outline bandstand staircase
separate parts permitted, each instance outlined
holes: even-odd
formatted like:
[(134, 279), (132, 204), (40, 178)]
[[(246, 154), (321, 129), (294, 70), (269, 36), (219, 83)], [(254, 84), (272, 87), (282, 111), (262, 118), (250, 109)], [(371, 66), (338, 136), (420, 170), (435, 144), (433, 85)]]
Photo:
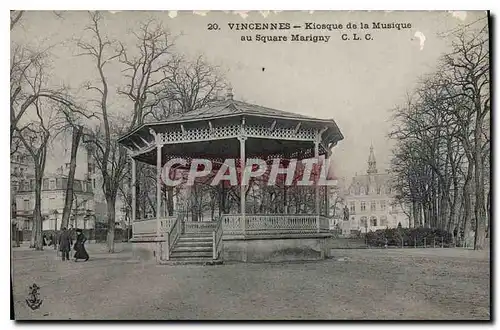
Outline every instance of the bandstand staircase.
[(219, 258), (214, 260), (213, 258), (214, 254), (213, 239), (212, 233), (207, 233), (205, 234), (181, 234), (178, 240), (173, 246), (170, 256), (170, 263), (177, 264), (221, 264), (222, 260)]
[(188, 222), (177, 219), (167, 234), (167, 240), (168, 250), (166, 254), (167, 258), (162, 262), (168, 264), (192, 264), (213, 265), (222, 264), (222, 258), (223, 254), (222, 247), (222, 230), (221, 221), (201, 222)]

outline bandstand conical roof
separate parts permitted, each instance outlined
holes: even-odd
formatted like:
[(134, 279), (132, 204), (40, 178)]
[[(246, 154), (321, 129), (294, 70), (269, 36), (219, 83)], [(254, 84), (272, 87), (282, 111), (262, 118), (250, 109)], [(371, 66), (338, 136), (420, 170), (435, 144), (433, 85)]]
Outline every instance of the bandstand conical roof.
[[(338, 127), (333, 119), (322, 119), (270, 108), (241, 101), (230, 97), (193, 111), (172, 115), (164, 121), (151, 122), (145, 123), (119, 138), (118, 142), (132, 150), (138, 159), (152, 164), (155, 160), (156, 149), (153, 145), (155, 141), (151, 132), (162, 133), (169, 137), (175, 136), (177, 140), (163, 140), (166, 144), (161, 152), (169, 155), (188, 154), (193, 157), (200, 156), (200, 153), (208, 148), (214, 151), (214, 156), (218, 154), (222, 157), (236, 156), (240, 153), (230, 145), (234, 144), (236, 128), (244, 122), (247, 129), (277, 131), (274, 135), (267, 136), (264, 144), (258, 136), (250, 135), (250, 139), (255, 136), (261, 146), (248, 143), (247, 155), (251, 156), (254, 149), (264, 149), (266, 154), (277, 154), (282, 149), (292, 154), (292, 149), (311, 149), (311, 131), (322, 131), (322, 142), (323, 148), (319, 153), (326, 154), (326, 146), (336, 143), (344, 138)], [(210, 131), (217, 127), (226, 127), (227, 137), (218, 136), (210, 142), (202, 139), (189, 141), (179, 136), (199, 130), (193, 136), (203, 136), (202, 130), (208, 132), (210, 126)], [(294, 133), (298, 136), (304, 136), (302, 140), (295, 137)], [(312, 154), (310, 150), (302, 158)], [(227, 142), (229, 138), (233, 138), (233, 142)]]

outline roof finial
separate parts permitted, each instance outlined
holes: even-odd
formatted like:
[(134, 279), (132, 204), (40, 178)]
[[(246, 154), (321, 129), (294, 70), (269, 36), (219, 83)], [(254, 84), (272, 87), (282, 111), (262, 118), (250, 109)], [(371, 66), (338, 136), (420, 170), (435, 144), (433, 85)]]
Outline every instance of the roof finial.
[(230, 85), (227, 90), (226, 99), (229, 100), (233, 100), (233, 95), (232, 88)]

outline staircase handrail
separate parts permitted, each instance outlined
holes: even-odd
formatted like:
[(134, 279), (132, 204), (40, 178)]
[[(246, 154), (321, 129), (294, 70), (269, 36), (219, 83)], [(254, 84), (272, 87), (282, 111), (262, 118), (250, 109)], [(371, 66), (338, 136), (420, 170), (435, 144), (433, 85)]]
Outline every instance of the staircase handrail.
[(166, 234), (166, 257), (167, 261), (170, 260), (170, 256), (172, 249), (174, 245), (177, 241), (180, 236), (180, 227), (179, 223), (181, 222), (183, 217), (182, 214), (179, 214), (172, 226), (169, 228)]
[(216, 226), (214, 231), (213, 232), (213, 259), (216, 260), (221, 256), (222, 248), (222, 238), (223, 234), (222, 225), (222, 220), (223, 219), (219, 218), (216, 221)]

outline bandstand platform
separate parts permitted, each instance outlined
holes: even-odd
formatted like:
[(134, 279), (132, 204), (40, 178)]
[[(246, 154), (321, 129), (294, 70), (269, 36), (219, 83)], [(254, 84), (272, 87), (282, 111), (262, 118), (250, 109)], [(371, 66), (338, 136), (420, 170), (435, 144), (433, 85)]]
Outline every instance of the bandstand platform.
[[(283, 213), (261, 214), (246, 209), (248, 183), (239, 180), (236, 190), (239, 194), (238, 211), (226, 210), (208, 221), (190, 221), (183, 210), (175, 210), (172, 215), (168, 214), (162, 187), (170, 173), (165, 173), (164, 165), (178, 159), (184, 159), (186, 169), (194, 159), (207, 159), (222, 164), (227, 159), (237, 159), (240, 167), (240, 174), (249, 169), (242, 168), (241, 164), (246, 164), (249, 159), (260, 159), (271, 162), (275, 159), (329, 159), (332, 149), (343, 136), (333, 119), (318, 119), (238, 101), (229, 93), (226, 99), (197, 110), (170, 117), (166, 121), (146, 123), (133, 130), (117, 141), (129, 151), (132, 171), (132, 214), (133, 248), (138, 254), (155, 259), (159, 264), (194, 263), (217, 264), (223, 261), (266, 262), (296, 260), (319, 260), (328, 257), (328, 241), (331, 237), (328, 218), (320, 207), (320, 187), (317, 182), (313, 187), (303, 187), (313, 190), (314, 207), (313, 211), (295, 210), (285, 205)], [(137, 218), (136, 176), (137, 161), (156, 167), (156, 205), (154, 218)]]

